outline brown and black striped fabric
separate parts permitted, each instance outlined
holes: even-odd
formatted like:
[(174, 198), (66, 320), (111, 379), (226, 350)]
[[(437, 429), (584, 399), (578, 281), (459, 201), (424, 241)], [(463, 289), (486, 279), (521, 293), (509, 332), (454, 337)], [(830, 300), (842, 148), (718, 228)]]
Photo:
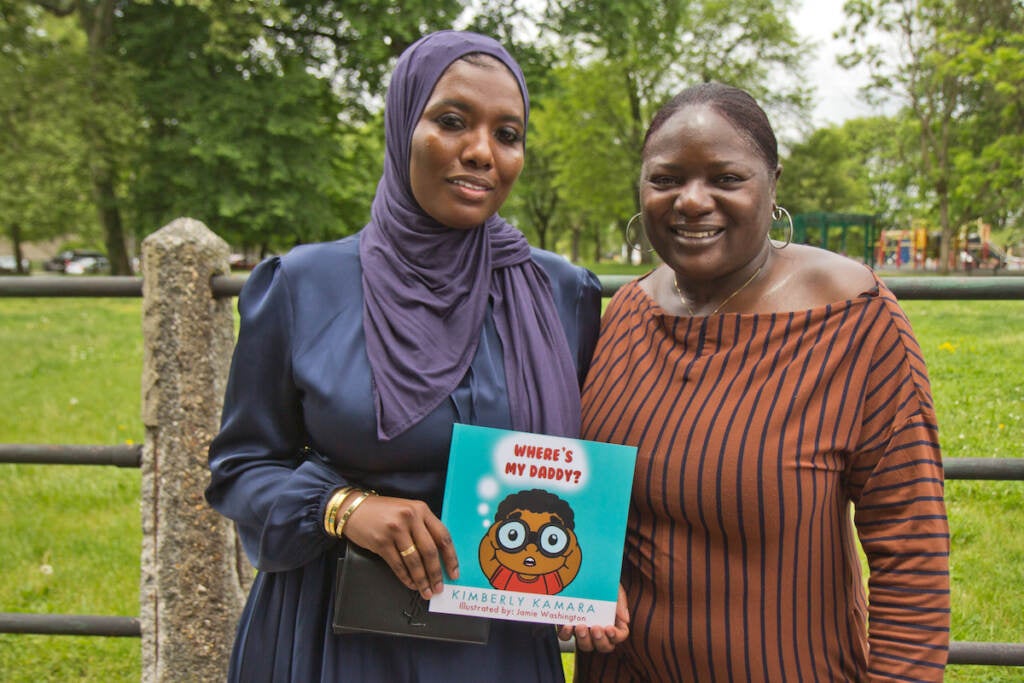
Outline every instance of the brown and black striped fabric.
[[(622, 572), (631, 615), (631, 638), (610, 655), (578, 654), (577, 681), (937, 681), (943, 678), (949, 639), (948, 528), (943, 497), (943, 477), (936, 423), (925, 365), (908, 322), (891, 292), (878, 280), (878, 289), (849, 301), (798, 312), (682, 317), (666, 315), (635, 282), (623, 287), (610, 302), (583, 396), (583, 438), (639, 447)], [(868, 557), (870, 604), (866, 598), (853, 527)]]

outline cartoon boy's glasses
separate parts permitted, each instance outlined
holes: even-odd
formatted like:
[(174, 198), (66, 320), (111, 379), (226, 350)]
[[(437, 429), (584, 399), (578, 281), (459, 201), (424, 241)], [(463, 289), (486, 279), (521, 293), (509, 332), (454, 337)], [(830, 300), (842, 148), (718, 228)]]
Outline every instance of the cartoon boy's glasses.
[(507, 552), (519, 552), (529, 543), (534, 543), (542, 554), (549, 557), (557, 557), (564, 552), (569, 542), (569, 536), (565, 529), (559, 525), (552, 523), (545, 524), (537, 531), (532, 530), (523, 522), (519, 520), (509, 520), (500, 524), (496, 533), (497, 540), (500, 547)]

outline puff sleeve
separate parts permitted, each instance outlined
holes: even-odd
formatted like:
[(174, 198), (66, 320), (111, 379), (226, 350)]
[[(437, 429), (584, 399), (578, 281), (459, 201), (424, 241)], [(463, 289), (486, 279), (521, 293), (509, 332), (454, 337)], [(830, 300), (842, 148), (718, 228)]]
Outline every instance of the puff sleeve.
[(242, 544), (250, 560), (260, 571), (283, 571), (304, 565), (338, 542), (323, 530), (323, 509), (331, 492), (347, 481), (306, 445), (306, 436), (301, 414), (301, 397), (292, 376), (293, 343), (292, 302), (287, 278), (279, 258), (271, 258), (256, 267), (243, 288), (238, 303), (241, 324), (227, 384), (220, 431), (208, 449), (211, 480), (205, 494), (211, 506), (237, 523)]

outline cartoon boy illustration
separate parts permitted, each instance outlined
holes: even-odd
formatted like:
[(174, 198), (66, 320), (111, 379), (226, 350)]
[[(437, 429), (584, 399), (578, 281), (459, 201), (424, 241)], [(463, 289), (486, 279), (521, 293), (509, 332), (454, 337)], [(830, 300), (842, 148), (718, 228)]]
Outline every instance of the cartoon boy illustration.
[(576, 577), (582, 561), (582, 554), (574, 530), (574, 514), (568, 503), (557, 496), (542, 489), (532, 489), (510, 494), (498, 505), (494, 523), (488, 530), (479, 546), (479, 560), (481, 568), (494, 588), (531, 593), (553, 595), (558, 593)]

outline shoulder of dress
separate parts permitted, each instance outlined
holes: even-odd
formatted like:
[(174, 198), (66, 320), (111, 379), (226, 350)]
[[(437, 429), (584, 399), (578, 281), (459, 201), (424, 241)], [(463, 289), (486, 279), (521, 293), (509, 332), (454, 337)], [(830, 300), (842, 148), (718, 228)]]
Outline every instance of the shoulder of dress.
[(600, 281), (591, 271), (581, 266), (577, 266), (561, 255), (531, 246), (531, 259), (544, 270), (555, 287), (560, 288), (571, 285), (576, 287), (589, 288), (600, 290)]
[(288, 280), (294, 285), (313, 282), (335, 283), (341, 281), (347, 282), (354, 277), (360, 280), (361, 274), (357, 236), (350, 236), (337, 241), (299, 245), (283, 256), (279, 257), (279, 267)]
[(358, 265), (359, 254), (358, 245), (358, 235), (352, 235), (335, 241), (305, 244), (296, 246), (280, 259), (284, 268), (299, 268), (306, 269), (314, 267), (328, 267), (335, 268), (348, 266), (352, 264)]
[(569, 272), (579, 267), (572, 264), (569, 260), (562, 256), (553, 252), (531, 246), (530, 249), (531, 258), (535, 263), (550, 272)]
[(269, 296), (284, 297), (290, 301), (292, 306), (323, 306), (327, 302), (337, 302), (349, 301), (357, 292), (361, 296), (361, 270), (359, 262), (358, 241), (351, 237), (333, 242), (315, 243), (297, 246), (284, 255), (269, 257), (254, 269), (243, 289), (243, 299), (257, 299)]

